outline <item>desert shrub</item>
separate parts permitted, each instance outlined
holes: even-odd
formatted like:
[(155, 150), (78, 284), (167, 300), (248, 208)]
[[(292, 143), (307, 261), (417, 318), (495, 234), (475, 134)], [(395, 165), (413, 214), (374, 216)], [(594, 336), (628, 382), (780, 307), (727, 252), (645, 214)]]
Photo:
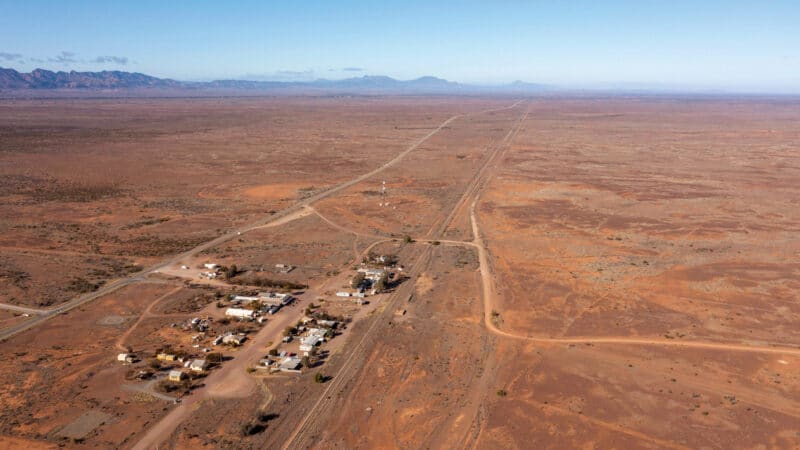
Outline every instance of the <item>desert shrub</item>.
[(80, 293), (84, 293), (93, 292), (97, 290), (102, 285), (99, 283), (91, 282), (82, 277), (78, 277), (72, 279), (66, 288), (70, 291)]
[(265, 426), (262, 424), (254, 421), (250, 421), (250, 422), (243, 424), (240, 431), (242, 436), (246, 437), (248, 436), (252, 436), (259, 433), (263, 432), (265, 430)]

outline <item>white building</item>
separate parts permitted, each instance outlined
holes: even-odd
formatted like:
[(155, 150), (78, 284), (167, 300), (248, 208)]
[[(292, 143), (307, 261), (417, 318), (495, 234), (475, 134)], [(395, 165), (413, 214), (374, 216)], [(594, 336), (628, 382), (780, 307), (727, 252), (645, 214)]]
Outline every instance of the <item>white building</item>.
[(244, 334), (240, 333), (238, 334), (231, 334), (227, 335), (222, 338), (222, 343), (225, 344), (241, 345), (248, 337)]
[(117, 361), (128, 363), (132, 363), (136, 360), (134, 359), (136, 358), (134, 354), (124, 353), (120, 353), (117, 357)]
[(307, 333), (307, 336), (311, 337), (314, 336), (324, 338), (328, 330), (327, 329), (319, 328), (310, 328)]
[(215, 270), (219, 268), (219, 265), (215, 263), (205, 263), (204, 266), (204, 268), (211, 270)]
[(195, 359), (190, 363), (189, 368), (191, 370), (195, 372), (202, 372), (206, 370), (208, 366), (208, 364), (206, 360), (202, 359)]
[(252, 320), (255, 316), (255, 311), (249, 309), (237, 308), (228, 308), (224, 314), (229, 317), (233, 317), (241, 319), (245, 319)]
[(385, 270), (380, 269), (358, 268), (358, 272), (364, 273), (366, 279), (373, 281), (377, 281), (386, 274)]
[(293, 357), (285, 357), (279, 361), (278, 366), (281, 371), (296, 371), (300, 369), (301, 365), (301, 358), (297, 357)]
[(308, 336), (300, 339), (300, 343), (299, 350), (305, 352), (309, 352), (315, 347), (319, 345), (324, 339), (320, 336)]

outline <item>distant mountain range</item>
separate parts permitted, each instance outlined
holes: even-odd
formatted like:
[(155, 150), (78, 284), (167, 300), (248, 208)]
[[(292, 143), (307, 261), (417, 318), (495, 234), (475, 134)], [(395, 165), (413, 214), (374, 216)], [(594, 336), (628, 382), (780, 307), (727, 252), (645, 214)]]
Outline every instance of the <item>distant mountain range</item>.
[(84, 72), (65, 72), (61, 71), (57, 72), (41, 69), (37, 69), (29, 73), (21, 73), (13, 69), (0, 68), (0, 89), (57, 89), (80, 88), (132, 88), (155, 87), (180, 87), (181, 83), (173, 80), (161, 79), (143, 74), (118, 71)]
[(282, 90), (301, 90), (348, 92), (377, 92), (420, 93), (458, 93), (542, 91), (549, 88), (545, 85), (517, 82), (501, 86), (482, 86), (462, 84), (431, 76), (427, 76), (411, 80), (398, 80), (385, 76), (366, 76), (337, 80), (320, 79), (312, 81), (261, 81), (239, 80), (218, 80), (207, 82), (186, 82), (158, 78), (139, 73), (116, 71), (89, 72), (63, 71), (55, 72), (39, 68), (29, 73), (21, 73), (11, 68), (0, 68), (0, 89), (5, 90), (89, 89), (135, 89), (152, 88), (190, 90), (257, 90), (261, 91)]

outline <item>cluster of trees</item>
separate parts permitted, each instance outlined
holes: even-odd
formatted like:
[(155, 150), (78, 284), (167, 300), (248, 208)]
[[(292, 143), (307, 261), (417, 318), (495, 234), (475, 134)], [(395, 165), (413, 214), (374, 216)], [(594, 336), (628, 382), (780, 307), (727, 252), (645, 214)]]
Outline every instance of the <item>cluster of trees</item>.
[(359, 288), (364, 282), (365, 278), (365, 274), (362, 272), (357, 272), (351, 281), (351, 286), (354, 290), (355, 289)]
[(251, 275), (247, 276), (239, 276), (227, 280), (233, 284), (249, 286), (256, 286), (264, 288), (273, 288), (287, 290), (292, 290), (305, 289), (309, 286), (306, 285), (283, 280), (275, 280), (263, 277), (259, 277), (255, 275)]

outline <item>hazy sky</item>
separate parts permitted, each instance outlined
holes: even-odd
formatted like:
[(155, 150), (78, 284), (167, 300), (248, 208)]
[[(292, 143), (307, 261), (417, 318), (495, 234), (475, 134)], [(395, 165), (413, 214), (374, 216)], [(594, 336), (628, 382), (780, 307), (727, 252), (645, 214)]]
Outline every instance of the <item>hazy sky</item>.
[(430, 75), (471, 83), (499, 83), (520, 80), (570, 86), (591, 86), (621, 83), (709, 88), (789, 91), (800, 92), (800, 1), (619, 0), (569, 1), (346, 1), (155, 1), (71, 1), (0, 0), (0, 65), (26, 71), (38, 67), (59, 70), (120, 69), (185, 80), (204, 80), (222, 78), (280, 79), (338, 78), (378, 73), (404, 79)]

